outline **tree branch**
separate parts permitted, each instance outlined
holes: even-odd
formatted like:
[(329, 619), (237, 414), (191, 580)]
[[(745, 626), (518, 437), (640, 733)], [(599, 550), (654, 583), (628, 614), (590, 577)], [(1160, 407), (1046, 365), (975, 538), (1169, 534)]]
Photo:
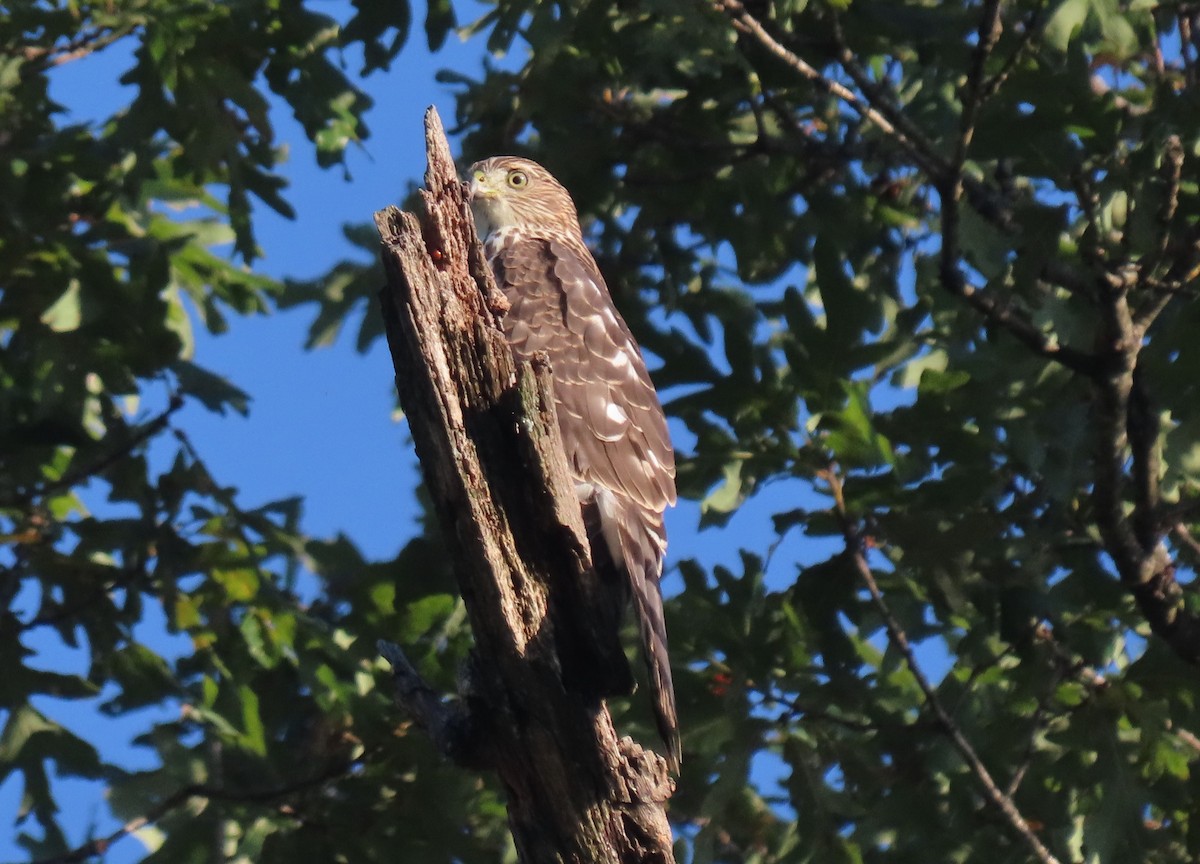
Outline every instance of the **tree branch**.
[(25, 46), (10, 53), (17, 53), (38, 70), (43, 70), (64, 64), (100, 51), (116, 42), (133, 31), (137, 25), (131, 24), (120, 27), (98, 27), (84, 32), (68, 42), (58, 45), (45, 47)]
[[(1096, 377), (1093, 425), (1095, 435), (1093, 501), (1096, 522), (1105, 548), (1126, 588), (1132, 593), (1152, 630), (1161, 637), (1182, 659), (1200, 665), (1200, 617), (1188, 609), (1184, 589), (1176, 580), (1174, 564), (1163, 540), (1162, 518), (1158, 511), (1158, 421), (1137, 366), (1144, 335), (1135, 323), (1128, 299), (1128, 284), (1114, 285), (1102, 306), (1101, 342), (1111, 351), (1105, 372)], [(1135, 487), (1132, 518), (1126, 516), (1126, 467), (1130, 462)]]
[(357, 764), (358, 760), (335, 764), (316, 775), (279, 787), (260, 790), (236, 790), (201, 784), (191, 784), (181, 788), (164, 799), (145, 813), (130, 820), (106, 836), (94, 839), (64, 854), (38, 860), (33, 864), (78, 864), (103, 855), (117, 842), (149, 825), (154, 824), (194, 798), (203, 798), (238, 803), (263, 803), (275, 801), (312, 787), (322, 785), (346, 774)]
[(100, 473), (131, 453), (138, 447), (167, 427), (170, 417), (184, 406), (184, 398), (176, 393), (172, 393), (167, 408), (137, 429), (124, 441), (110, 452), (85, 465), (77, 466), (66, 472), (58, 479), (44, 483), (26, 492), (15, 495), (12, 501), (0, 502), (0, 506), (27, 504), (33, 500), (63, 489), (71, 488)]
[[(670, 864), (674, 859), (664, 805), (673, 790), (665, 762), (628, 739), (619, 740), (606, 707), (588, 681), (598, 668), (624, 658), (612, 617), (600, 611), (613, 595), (592, 568), (580, 507), (562, 448), (546, 364), (517, 364), (496, 319), (504, 304), (481, 252), (463, 185), (458, 180), (439, 118), (432, 108), (426, 115), (427, 174), (422, 218), (391, 208), (376, 214), (388, 284), (381, 297), (400, 401), (408, 420), (426, 484), (450, 551), (475, 641), (468, 705), (470, 750), (496, 770), (506, 791), (510, 825), (519, 857), (526, 864)], [(403, 676), (411, 704), (432, 730), (454, 726), (444, 704), (421, 683)]]
[[(1012, 213), (984, 183), (963, 173), (962, 166), (974, 129), (976, 111), (983, 98), (985, 61), (1000, 33), (999, 4), (989, 2), (980, 21), (980, 34), (954, 160), (948, 161), (880, 85), (873, 83), (844, 40), (835, 18), (834, 24), (840, 63), (862, 93), (862, 97), (841, 83), (831, 80), (769, 33), (760, 21), (748, 12), (740, 0), (712, 0), (715, 8), (728, 16), (737, 30), (750, 36), (799, 75), (844, 102), (898, 144), (932, 180), (942, 199), (943, 240), (940, 271), (944, 288), (979, 312), (989, 325), (1008, 332), (1037, 354), (1082, 374), (1093, 375), (1097, 361), (1093, 355), (1059, 343), (1055, 337), (1045, 333), (966, 282), (959, 270), (958, 204), (964, 196), (975, 210), (1008, 233), (1014, 230)], [(1059, 266), (1052, 269), (1059, 279), (1068, 279), (1067, 268)]]
[(1041, 4), (1033, 10), (1024, 24), (1017, 44), (1006, 59), (998, 72), (984, 82), (982, 93), (985, 100), (991, 97), (999, 90), (1025, 53), (1031, 43), (1033, 35), (1038, 31), (1046, 4), (1046, 0), (1042, 0)]
[(480, 768), (489, 767), (486, 762), (478, 727), (471, 716), (464, 700), (454, 704), (448, 704), (432, 689), (406, 657), (401, 647), (381, 639), (378, 644), (379, 653), (391, 664), (397, 705), (413, 717), (416, 722), (429, 736), (440, 753), (460, 765)]
[[(1178, 135), (1170, 135), (1164, 145), (1160, 174), (1164, 190), (1163, 200), (1156, 215), (1158, 237), (1155, 248), (1138, 263), (1139, 284), (1150, 292), (1150, 296), (1134, 314), (1134, 322), (1141, 333), (1146, 333), (1161, 314), (1176, 296), (1185, 293), (1185, 286), (1196, 278), (1200, 256), (1200, 230), (1194, 226), (1183, 234), (1182, 242), (1172, 249), (1172, 225), (1178, 208), (1184, 156), (1182, 144)], [(1167, 257), (1172, 257), (1172, 264), (1161, 279), (1156, 275), (1156, 271)]]
[(977, 32), (977, 39), (968, 73), (960, 120), (960, 132), (951, 167), (956, 175), (956, 200), (961, 194), (962, 172), (974, 133), (978, 111), (984, 99), (985, 75), (986, 63), (1002, 32), (999, 0), (985, 0)]
[(989, 804), (998, 811), (1013, 832), (1041, 864), (1058, 864), (1058, 859), (1045, 847), (1016, 807), (1011, 797), (1000, 788), (966, 737), (942, 704), (934, 687), (922, 670), (904, 631), (888, 606), (868, 565), (860, 532), (846, 505), (841, 480), (835, 468), (831, 467), (818, 473), (827, 483), (835, 505), (835, 513), (841, 525), (848, 556), (866, 587), (884, 623), (890, 644), (900, 653), (924, 696), (926, 705), (931, 710), (941, 729), (959, 753), (975, 778)]
[(960, 255), (958, 236), (959, 226), (958, 202), (953, 198), (951, 190), (946, 190), (942, 203), (942, 245), (939, 261), (939, 275), (943, 288), (969, 305), (990, 325), (1008, 333), (1039, 356), (1056, 362), (1069, 370), (1088, 376), (1095, 376), (1102, 362), (1096, 355), (1059, 343), (1055, 334), (1044, 332), (1006, 306), (998, 302), (965, 280), (958, 263)]
[(945, 172), (945, 164), (938, 164), (940, 158), (927, 140), (922, 136), (913, 141), (910, 137), (913, 133), (921, 135), (901, 113), (881, 111), (842, 84), (827, 77), (771, 35), (755, 17), (748, 12), (740, 0), (713, 0), (714, 7), (729, 17), (735, 29), (752, 37), (763, 47), (804, 78), (825, 92), (842, 100), (865, 119), (874, 124), (887, 136), (896, 140), (927, 173), (935, 176)]

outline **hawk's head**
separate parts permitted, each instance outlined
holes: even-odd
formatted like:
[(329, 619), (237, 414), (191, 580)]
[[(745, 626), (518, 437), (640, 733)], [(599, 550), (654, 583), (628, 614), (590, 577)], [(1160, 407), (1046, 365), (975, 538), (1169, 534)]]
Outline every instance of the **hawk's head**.
[(469, 170), (469, 186), (472, 209), (480, 237), (485, 238), (500, 228), (546, 229), (579, 234), (577, 213), (569, 194), (545, 168), (533, 161), (513, 156), (495, 156), (476, 163)]

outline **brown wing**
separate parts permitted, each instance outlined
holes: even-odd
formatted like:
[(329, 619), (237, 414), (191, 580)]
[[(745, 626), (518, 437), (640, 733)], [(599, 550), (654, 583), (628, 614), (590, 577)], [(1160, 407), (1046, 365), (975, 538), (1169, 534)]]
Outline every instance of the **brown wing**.
[(551, 359), (560, 423), (569, 460), (578, 479), (626, 495), (645, 508), (659, 512), (675, 502), (675, 466), (666, 421), (638, 347), (613, 304), (594, 260), (584, 245), (574, 238), (528, 237), (516, 229), (497, 232), (492, 260), (500, 284), (512, 306), (504, 320), (505, 331), (517, 355), (526, 358), (543, 350)]
[(648, 668), (657, 723), (673, 766), (678, 769), (680, 752), (674, 695), (659, 582), (666, 545), (662, 511), (676, 502), (674, 457), (663, 412), (635, 340), (615, 308), (593, 257), (578, 237), (524, 234), (520, 229), (503, 229), (488, 239), (487, 250), (499, 284), (511, 304), (502, 324), (516, 355), (525, 359), (544, 351), (551, 361), (558, 418), (569, 463), (582, 488), (585, 510), (593, 506), (611, 559), (627, 574)]

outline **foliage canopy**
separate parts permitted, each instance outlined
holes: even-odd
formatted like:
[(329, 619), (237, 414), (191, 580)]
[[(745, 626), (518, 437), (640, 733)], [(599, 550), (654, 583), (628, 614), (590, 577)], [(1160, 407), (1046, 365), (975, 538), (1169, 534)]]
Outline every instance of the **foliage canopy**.
[[(463, 160), (516, 149), (544, 162), (573, 193), (618, 301), (642, 345), (661, 361), (655, 377), (680, 434), (682, 495), (702, 502), (705, 529), (719, 532), (750, 497), (773, 503), (772, 542), (741, 551), (741, 573), (689, 557), (687, 539), (672, 538), (684, 589), (668, 608), (684, 732), (684, 771), (672, 808), (683, 861), (1189, 861), (1200, 857), (1197, 685), (1200, 608), (1193, 586), (1200, 551), (1200, 354), (1193, 342), (1200, 254), (1200, 22), (1191, 6), (1105, 0), (1022, 0), (974, 3), (691, 0), (566, 4), (501, 0), (460, 31), (524, 60), (473, 78), (455, 71)], [(361, 51), (365, 73), (387, 68), (409, 33), (405, 4), (353, 3), (341, 25), (314, 4), (145, 3), (18, 3), (0, 28), (0, 482), (0, 724), (0, 778), (24, 784), (19, 836), (31, 860), (70, 860), (49, 771), (107, 782), (118, 819), (151, 818), (149, 861), (208, 861), (215, 835), (237, 859), (496, 861), (508, 856), (500, 791), (442, 762), (392, 711), (376, 638), (405, 643), (430, 677), (449, 689), (470, 642), (431, 531), (388, 562), (365, 561), (349, 540), (305, 537), (296, 500), (249, 506), (209, 471), (173, 418), (181, 400), (244, 411), (245, 395), (192, 357), (191, 320), (219, 333), (227, 316), (311, 303), (315, 342), (373, 299), (378, 270), (340, 266), (322, 281), (281, 286), (256, 273), (251, 201), (287, 213), (267, 99), (283, 99), (303, 125), (318, 162), (335, 166), (364, 129), (368, 101), (338, 61), (343, 50)], [(53, 68), (122, 39), (137, 45), (130, 103), (96, 128), (60, 125), (47, 88)], [(134, 774), (105, 763), (84, 731), (58, 725), (34, 704), (43, 698), (86, 700), (114, 716), (150, 705), (181, 705), (178, 718), (144, 729), (163, 767)], [(45, 668), (25, 646), (44, 632), (88, 653), (86, 675)], [(194, 650), (168, 659), (134, 634), (152, 604)], [(435, 1), (425, 10), (426, 38), (434, 49), (470, 10)], [(315, 599), (298, 588), (301, 573), (322, 577)], [(170, 449), (170, 468), (153, 470), (150, 448)], [(358, 344), (379, 335), (368, 314)]]

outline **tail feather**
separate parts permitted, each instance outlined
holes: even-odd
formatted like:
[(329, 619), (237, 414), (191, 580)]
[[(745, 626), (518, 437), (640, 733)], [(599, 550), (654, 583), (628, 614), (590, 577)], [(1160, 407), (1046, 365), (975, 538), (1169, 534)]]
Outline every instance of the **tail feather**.
[(681, 761), (681, 746), (660, 581), (666, 546), (665, 529), (661, 513), (647, 509), (630, 500), (602, 508), (602, 514), (608, 516), (605, 533), (611, 547), (616, 538), (633, 602), (649, 680), (657, 728), (667, 750), (667, 758), (672, 770), (678, 773)]
[(681, 762), (681, 746), (660, 586), (658, 574), (643, 573), (641, 580), (631, 572), (632, 590), (639, 631), (648, 672), (657, 728), (666, 748), (668, 761), (673, 771), (678, 774)]
[(596, 565), (605, 568), (610, 566), (624, 583), (619, 590), (619, 603), (622, 608), (628, 598), (632, 599), (647, 669), (657, 729), (666, 747), (667, 760), (673, 772), (678, 773), (681, 761), (681, 747), (660, 582), (666, 543), (665, 529), (661, 512), (648, 508), (628, 498), (619, 498), (608, 489), (580, 483), (578, 489)]

